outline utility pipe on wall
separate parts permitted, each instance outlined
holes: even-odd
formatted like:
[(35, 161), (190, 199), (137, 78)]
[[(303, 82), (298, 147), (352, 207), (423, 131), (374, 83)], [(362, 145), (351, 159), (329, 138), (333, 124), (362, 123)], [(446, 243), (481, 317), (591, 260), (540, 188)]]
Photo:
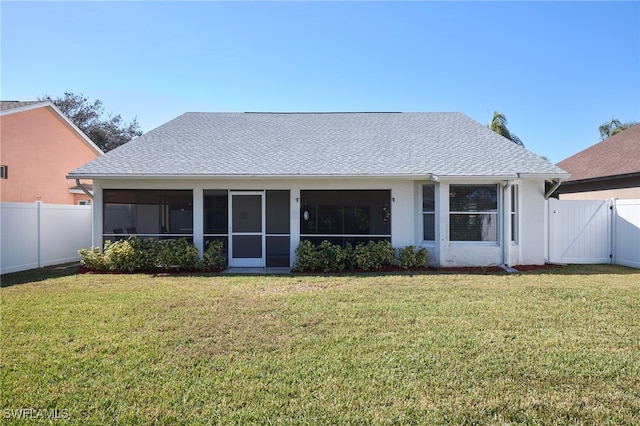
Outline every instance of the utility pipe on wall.
[(510, 250), (510, 241), (508, 237), (508, 233), (510, 221), (510, 204), (506, 202), (508, 198), (507, 195), (514, 181), (508, 180), (503, 187), (503, 221), (502, 244), (503, 248), (502, 253), (502, 266), (508, 268), (510, 267), (509, 262)]
[(80, 183), (80, 179), (76, 178), (75, 181), (77, 186), (88, 196), (92, 199), (93, 199), (93, 194), (84, 187), (84, 185)]
[(562, 179), (559, 178), (549, 191), (548, 190), (545, 194), (545, 200), (547, 200), (558, 188), (561, 184), (562, 183)]

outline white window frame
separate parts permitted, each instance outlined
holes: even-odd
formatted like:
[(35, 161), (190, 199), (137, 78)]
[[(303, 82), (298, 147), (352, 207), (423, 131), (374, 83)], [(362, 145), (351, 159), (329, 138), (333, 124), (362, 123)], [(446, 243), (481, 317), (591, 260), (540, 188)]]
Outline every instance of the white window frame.
[(510, 225), (511, 229), (510, 228), (511, 233), (510, 242), (515, 245), (519, 244), (519, 190), (518, 185), (511, 185), (511, 195), (509, 214)]
[[(421, 227), (421, 236), (423, 242), (431, 243), (435, 243), (435, 237), (437, 225), (435, 220), (436, 218), (436, 191), (437, 189), (435, 183), (421, 183), (420, 200), (421, 205), (422, 203), (422, 209), (421, 220), (422, 218)], [(429, 186), (433, 188), (434, 203), (434, 207), (432, 211), (426, 210), (424, 208), (424, 190), (425, 186)], [(426, 215), (432, 216), (434, 225), (434, 239), (425, 239), (424, 219)]]
[[(495, 187), (496, 193), (496, 210), (466, 211), (455, 211), (451, 209), (451, 198), (450, 196), (448, 202), (449, 234), (449, 241), (454, 244), (462, 243), (463, 244), (489, 244), (491, 245), (500, 244), (501, 232), (501, 216), (500, 211), (501, 205), (500, 186), (496, 183), (453, 183), (449, 185), (449, 194), (457, 187)], [(452, 222), (451, 217), (455, 215), (488, 215), (495, 216), (496, 220), (496, 235), (495, 239), (487, 240), (452, 240), (451, 224)]]

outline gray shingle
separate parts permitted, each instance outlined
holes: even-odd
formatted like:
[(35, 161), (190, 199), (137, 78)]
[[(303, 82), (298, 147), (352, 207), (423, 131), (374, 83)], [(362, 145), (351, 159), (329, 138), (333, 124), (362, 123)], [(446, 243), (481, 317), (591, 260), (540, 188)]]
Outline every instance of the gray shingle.
[(46, 101), (0, 101), (0, 111), (7, 111), (13, 109), (19, 108), (36, 104), (43, 104), (48, 102)]
[(70, 172), (71, 177), (148, 176), (356, 176), (424, 176), (430, 174), (441, 176), (513, 176), (517, 174), (563, 175), (564, 171), (533, 153), (502, 137), (461, 113), (186, 113), (99, 158)]

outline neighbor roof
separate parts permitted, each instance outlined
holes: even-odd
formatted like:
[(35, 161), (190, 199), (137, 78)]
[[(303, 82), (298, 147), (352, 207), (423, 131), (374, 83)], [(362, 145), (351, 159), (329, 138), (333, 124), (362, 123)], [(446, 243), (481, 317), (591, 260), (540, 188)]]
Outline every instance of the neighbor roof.
[(6, 111), (10, 110), (38, 104), (42, 104), (44, 105), (48, 103), (47, 101), (0, 101), (0, 111)]
[(559, 167), (570, 172), (572, 176), (568, 181), (575, 181), (593, 179), (598, 179), (606, 177), (616, 177), (640, 173), (640, 124), (637, 124), (586, 149), (558, 163)]
[(463, 114), (455, 112), (433, 113), (192, 113), (183, 115), (143, 135), (72, 171), (68, 177), (85, 178), (149, 177), (230, 177), (253, 176), (263, 177), (296, 176), (413, 176), (460, 177), (467, 176), (490, 177), (514, 177), (518, 174), (551, 177), (567, 177), (567, 173), (544, 159), (501, 136)]

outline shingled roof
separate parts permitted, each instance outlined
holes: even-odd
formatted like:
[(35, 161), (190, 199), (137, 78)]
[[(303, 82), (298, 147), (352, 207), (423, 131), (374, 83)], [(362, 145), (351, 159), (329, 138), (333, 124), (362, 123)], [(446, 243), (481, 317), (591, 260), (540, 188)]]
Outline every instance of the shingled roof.
[(30, 106), (37, 104), (44, 104), (49, 103), (46, 101), (0, 101), (0, 111), (6, 111), (23, 107)]
[(547, 177), (568, 177), (564, 171), (546, 160), (508, 140), (461, 113), (445, 112), (441, 113), (187, 113), (109, 152), (105, 155), (72, 171), (70, 177), (83, 178), (136, 177), (203, 177), (356, 176), (405, 177), (434, 175), (438, 177), (514, 177), (520, 174)]
[(611, 177), (618, 177), (633, 174), (640, 174), (640, 124), (637, 124), (586, 149), (558, 163), (557, 165), (572, 174), (568, 182)]

